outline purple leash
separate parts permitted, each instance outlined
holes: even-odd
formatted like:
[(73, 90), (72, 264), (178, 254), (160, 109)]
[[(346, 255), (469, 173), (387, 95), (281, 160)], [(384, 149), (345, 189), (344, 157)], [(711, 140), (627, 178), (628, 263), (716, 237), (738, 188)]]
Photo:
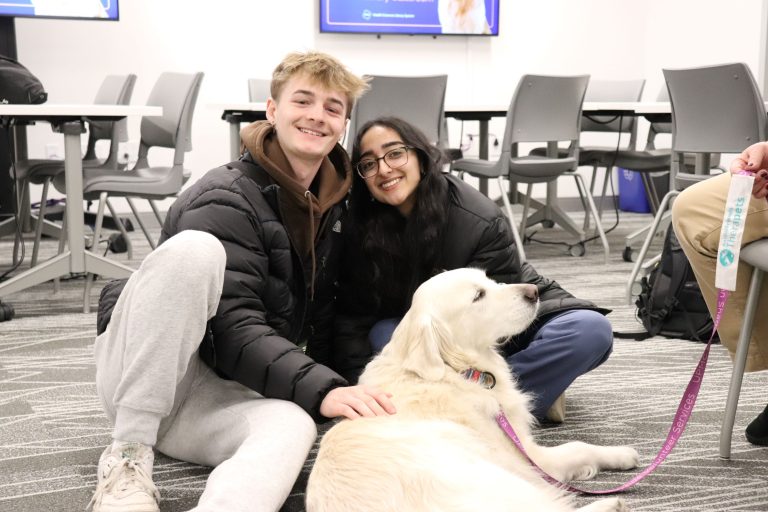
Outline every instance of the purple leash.
[(496, 419), (499, 426), (508, 436), (528, 461), (547, 482), (567, 491), (589, 495), (604, 495), (622, 492), (633, 486), (650, 474), (667, 458), (679, 440), (689, 420), (699, 392), (704, 375), (713, 338), (721, 320), (724, 308), (730, 292), (726, 290), (718, 290), (718, 300), (716, 316), (712, 333), (695, 370), (689, 382), (679, 405), (669, 432), (665, 441), (653, 462), (638, 474), (625, 483), (612, 489), (604, 490), (586, 490), (561, 482), (548, 474), (532, 460), (502, 410), (497, 414)]

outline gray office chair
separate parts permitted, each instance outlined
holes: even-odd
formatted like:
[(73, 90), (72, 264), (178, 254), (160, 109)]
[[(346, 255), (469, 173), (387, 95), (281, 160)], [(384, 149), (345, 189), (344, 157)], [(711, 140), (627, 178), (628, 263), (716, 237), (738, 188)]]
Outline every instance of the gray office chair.
[(431, 143), (442, 146), (447, 139), (444, 133), (444, 101), (447, 84), (447, 75), (425, 76), (376, 76), (370, 76), (370, 88), (356, 103), (351, 114), (349, 126), (347, 147), (350, 150), (358, 129), (367, 122), (381, 116), (392, 116), (401, 118), (420, 129)]
[[(146, 105), (163, 106), (163, 116), (149, 116), (142, 118), (140, 128), (140, 142), (137, 162), (131, 170), (116, 172), (99, 168), (84, 169), (84, 200), (99, 200), (92, 250), (95, 250), (99, 239), (105, 204), (109, 208), (121, 233), (128, 240), (127, 232), (108, 201), (108, 197), (123, 197), (127, 200), (136, 220), (153, 249), (155, 244), (131, 198), (148, 199), (158, 222), (162, 225), (163, 219), (154, 201), (176, 196), (191, 174), (183, 166), (185, 152), (191, 150), (191, 125), (195, 106), (204, 73), (199, 72), (194, 74), (166, 73), (161, 74), (149, 95)], [(161, 147), (174, 149), (173, 162), (171, 166), (151, 166), (148, 160), (148, 154), (151, 147)], [(54, 186), (61, 191), (64, 186), (63, 175), (54, 179)], [(90, 283), (90, 277), (86, 282), (85, 308), (87, 312)]]
[(270, 88), (271, 80), (267, 79), (255, 79), (248, 79), (248, 96), (250, 102), (266, 102), (271, 95)]
[[(507, 113), (505, 130), (499, 159), (495, 162), (471, 159), (461, 159), (452, 163), (451, 170), (469, 174), (478, 178), (495, 179), (498, 183), (505, 209), (510, 221), (521, 261), (525, 260), (521, 235), (527, 226), (540, 222), (559, 224), (579, 239), (579, 245), (583, 250), (584, 234), (555, 202), (557, 193), (554, 184), (560, 176), (569, 175), (574, 177), (587, 214), (587, 209), (592, 214), (596, 222), (599, 235), (603, 243), (606, 260), (609, 252), (608, 242), (598, 220), (596, 207), (589, 191), (584, 184), (582, 177), (577, 172), (581, 111), (589, 76), (554, 76), (524, 75), (519, 82)], [(506, 177), (511, 182), (510, 193), (516, 192), (516, 183), (528, 183), (523, 205), (523, 215), (519, 232), (516, 227), (508, 196), (503, 181)], [(543, 204), (536, 202), (537, 212), (529, 218), (527, 214), (532, 202), (531, 195), (533, 183), (547, 183), (547, 201)], [(518, 143), (547, 142), (547, 156), (532, 155), (518, 156)], [(567, 153), (563, 158), (558, 153), (558, 142), (569, 142)]]
[[(655, 145), (655, 140), (658, 135), (665, 134), (672, 134), (672, 122), (660, 121), (653, 121), (650, 125), (646, 145), (646, 149), (657, 149)], [(713, 153), (709, 156), (711, 169), (719, 169), (725, 171), (720, 165), (721, 157), (721, 153)], [(656, 100), (658, 102), (670, 102), (669, 92), (665, 83), (660, 90)], [(696, 154), (684, 154), (684, 160), (685, 168), (690, 169), (695, 168), (696, 162)]]
[[(115, 215), (107, 197), (125, 197), (136, 219), (152, 248), (155, 244), (131, 199), (135, 197), (148, 199), (159, 224), (164, 221), (153, 201), (176, 195), (189, 177), (189, 172), (183, 168), (184, 153), (191, 150), (191, 126), (194, 109), (204, 73), (185, 74), (179, 73), (162, 73), (149, 95), (147, 105), (163, 106), (163, 113), (161, 117), (150, 116), (142, 119), (140, 127), (141, 135), (137, 162), (130, 171), (114, 172), (110, 169), (99, 168), (85, 169), (84, 174), (84, 198), (88, 200), (99, 199), (100, 203), (96, 228), (100, 228), (99, 214), (103, 214), (104, 203)], [(150, 166), (148, 159), (150, 147), (163, 147), (175, 150), (171, 167)], [(58, 178), (54, 183), (58, 188), (64, 185)], [(123, 235), (128, 236), (122, 228)]]
[[(667, 210), (670, 203), (679, 192), (688, 186), (711, 176), (712, 162), (711, 153), (738, 153), (751, 144), (766, 139), (766, 125), (768, 121), (762, 96), (751, 72), (747, 65), (742, 63), (729, 64), (683, 69), (663, 69), (670, 96), (672, 111), (672, 141), (670, 169), (673, 187), (663, 198), (630, 274), (626, 289), (627, 303), (631, 305), (634, 297), (639, 291), (637, 281), (650, 245), (662, 222), (667, 222), (670, 214)], [(693, 155), (694, 169), (687, 168), (685, 163), (686, 155)], [(653, 258), (645, 268), (656, 262)]]
[[(632, 150), (636, 149), (637, 129), (637, 124), (634, 116), (591, 116), (583, 115), (581, 122), (581, 134), (607, 133), (628, 134), (628, 140), (622, 145), (620, 140), (618, 145), (610, 146), (582, 146), (579, 150), (579, 166), (592, 166), (592, 176), (590, 182), (590, 193), (594, 194), (598, 168), (605, 168), (605, 174), (600, 202), (598, 204), (598, 214), (602, 217), (603, 205), (606, 194), (613, 162), (617, 149)], [(632, 102), (640, 100), (645, 84), (645, 79), (633, 79), (631, 80), (590, 80), (585, 96), (585, 102)], [(531, 154), (546, 155), (546, 148), (534, 148)], [(586, 215), (584, 223), (584, 230), (588, 229), (590, 216)], [(564, 157), (568, 150), (560, 147), (560, 155)]]
[[(660, 196), (655, 177), (665, 176), (668, 184), (671, 161), (670, 149), (661, 149), (656, 147), (656, 139), (659, 135), (672, 133), (672, 121), (653, 120), (650, 125), (644, 151), (622, 151), (617, 156), (617, 166), (638, 172), (642, 180), (649, 202), (652, 214), (656, 216), (660, 203), (660, 198), (670, 189), (669, 185), (663, 186), (664, 193)], [(629, 262), (633, 261), (633, 251), (632, 246), (638, 241), (644, 240), (649, 231), (649, 225), (627, 235), (625, 239), (625, 247), (622, 254), (623, 260)], [(663, 85), (655, 101), (662, 102), (670, 102), (666, 84)], [(684, 158), (685, 168), (694, 169), (696, 156), (692, 154), (685, 154)], [(720, 153), (712, 153), (710, 157), (710, 165), (712, 169), (719, 169)], [(657, 234), (666, 230), (669, 223), (664, 219), (659, 225)]]
[[(82, 165), (84, 169), (97, 167), (118, 170), (118, 155), (119, 143), (127, 140), (127, 119), (116, 121), (88, 121), (89, 134), (86, 152), (83, 158)], [(64, 160), (34, 159), (19, 161), (16, 167), (16, 173), (20, 186), (20, 197), (26, 198), (29, 184), (42, 184), (43, 188), (41, 196), (39, 212), (35, 224), (35, 236), (30, 266), (36, 266), (40, 242), (45, 224), (45, 218), (49, 186), (53, 178), (64, 173)], [(94, 104), (112, 104), (125, 105), (129, 104), (136, 80), (136, 74), (110, 75), (105, 77), (94, 99)], [(101, 140), (109, 140), (110, 144), (107, 159), (101, 160), (96, 155), (96, 144)], [(47, 229), (47, 234), (59, 234), (56, 230)]]
[[(762, 96), (749, 67), (742, 63), (688, 69), (663, 69), (669, 91), (673, 117), (672, 167), (676, 188), (680, 190), (702, 179), (702, 175), (711, 169), (711, 153), (739, 153), (748, 145), (766, 139), (766, 113)], [(686, 153), (698, 156), (693, 174), (684, 166)]]
[(721, 428), (719, 453), (721, 458), (730, 459), (733, 427), (750, 343), (754, 321), (761, 293), (764, 274), (768, 269), (768, 239), (761, 239), (742, 247), (740, 254), (740, 260), (752, 266), (753, 271), (744, 310), (743, 320), (736, 351), (724, 416)]

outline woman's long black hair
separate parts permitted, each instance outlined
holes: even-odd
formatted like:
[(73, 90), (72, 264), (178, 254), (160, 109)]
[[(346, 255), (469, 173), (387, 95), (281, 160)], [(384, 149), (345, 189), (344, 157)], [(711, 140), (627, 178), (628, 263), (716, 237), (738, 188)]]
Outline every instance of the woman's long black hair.
[(435, 266), (440, 246), (440, 239), (447, 220), (448, 183), (441, 171), (445, 158), (442, 151), (432, 145), (420, 130), (402, 119), (394, 117), (383, 117), (364, 123), (355, 137), (351, 158), (354, 166), (359, 162), (361, 139), (370, 128), (377, 126), (386, 127), (396, 132), (407, 146), (411, 147), (419, 159), (421, 178), (416, 190), (416, 202), (408, 218), (404, 218), (396, 207), (378, 202), (371, 195), (363, 179), (355, 172), (350, 199), (350, 221), (344, 229), (351, 229), (356, 239), (362, 243), (363, 256), (371, 272), (372, 287), (378, 306), (384, 297), (400, 297), (405, 307), (409, 307), (412, 294), (418, 286), (436, 272)]

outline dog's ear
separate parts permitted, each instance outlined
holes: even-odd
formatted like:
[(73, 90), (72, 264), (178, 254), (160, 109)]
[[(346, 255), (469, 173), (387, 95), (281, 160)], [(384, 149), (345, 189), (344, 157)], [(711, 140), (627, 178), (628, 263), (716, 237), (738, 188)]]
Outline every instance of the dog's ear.
[(448, 328), (441, 322), (429, 314), (416, 314), (411, 310), (405, 316), (396, 330), (390, 343), (393, 349), (397, 350), (403, 369), (413, 372), (425, 380), (437, 381), (445, 375), (445, 363), (441, 354), (441, 347), (449, 337)]

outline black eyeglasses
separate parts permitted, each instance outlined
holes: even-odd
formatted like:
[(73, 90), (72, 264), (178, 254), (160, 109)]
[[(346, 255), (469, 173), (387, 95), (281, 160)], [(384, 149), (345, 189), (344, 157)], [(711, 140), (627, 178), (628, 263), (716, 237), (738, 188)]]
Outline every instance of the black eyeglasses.
[(370, 157), (360, 160), (355, 167), (359, 175), (364, 179), (369, 179), (375, 176), (379, 171), (379, 161), (383, 160), (392, 170), (403, 166), (408, 163), (408, 150), (414, 148), (407, 146), (403, 146), (390, 150), (381, 157), (377, 158)]

